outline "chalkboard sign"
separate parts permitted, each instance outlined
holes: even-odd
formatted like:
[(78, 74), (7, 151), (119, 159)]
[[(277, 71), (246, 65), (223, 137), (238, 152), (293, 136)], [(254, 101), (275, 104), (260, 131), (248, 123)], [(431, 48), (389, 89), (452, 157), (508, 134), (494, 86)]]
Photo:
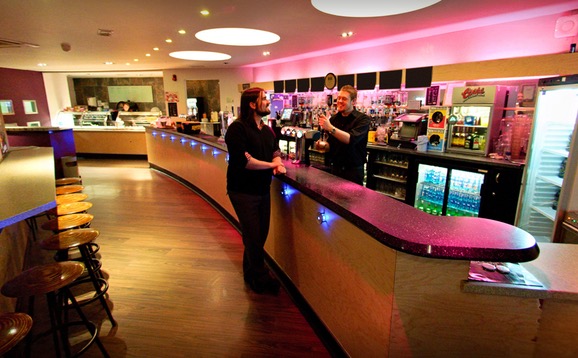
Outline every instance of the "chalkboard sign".
[(372, 72), (370, 73), (363, 73), (357, 74), (357, 89), (360, 90), (371, 90), (375, 89), (376, 82), (377, 78), (377, 76), (376, 72)]
[(316, 78), (311, 78), (311, 91), (315, 92), (324, 90), (324, 77), (314, 77)]
[(413, 68), (411, 69), (406, 69), (406, 79), (405, 88), (423, 88), (431, 86), (432, 76), (432, 67)]
[(395, 70), (391, 71), (384, 71), (380, 72), (379, 88), (382, 90), (389, 89), (400, 89), (401, 87), (402, 74), (402, 70)]
[(294, 79), (292, 80), (285, 80), (285, 92), (288, 93), (294, 93), (296, 90), (297, 81)]
[(284, 81), (274, 81), (274, 92), (277, 93), (283, 93), (284, 91)]
[(351, 74), (347, 75), (342, 75), (338, 76), (338, 82), (337, 80), (338, 86), (338, 87), (340, 90), (342, 86), (349, 85), (354, 86), (354, 74)]
[(302, 79), (298, 79), (297, 82), (297, 91), (300, 92), (308, 92), (310, 87), (310, 82), (309, 78), (304, 78)]
[(172, 117), (178, 117), (178, 112), (177, 103), (168, 103), (168, 108), (169, 116)]

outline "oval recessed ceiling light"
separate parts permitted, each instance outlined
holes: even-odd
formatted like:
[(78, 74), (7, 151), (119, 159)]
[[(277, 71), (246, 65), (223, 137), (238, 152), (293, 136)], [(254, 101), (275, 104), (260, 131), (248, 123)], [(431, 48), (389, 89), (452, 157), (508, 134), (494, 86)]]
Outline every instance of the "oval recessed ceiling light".
[(231, 56), (227, 54), (215, 52), (203, 51), (176, 51), (178, 52), (173, 52), (168, 55), (174, 58), (186, 60), (203, 61), (218, 61), (227, 60), (231, 58)]
[(199, 31), (195, 35), (196, 38), (202, 41), (215, 44), (238, 46), (254, 46), (270, 44), (280, 41), (280, 37), (276, 34), (271, 32), (260, 30), (244, 28), (216, 28)]
[(401, 1), (381, 1), (369, 0), (343, 1), (337, 2), (334, 0), (311, 0), (311, 4), (318, 10), (325, 13), (338, 16), (349, 17), (377, 17), (394, 15), (416, 11), (440, 2), (442, 0), (423, 0)]

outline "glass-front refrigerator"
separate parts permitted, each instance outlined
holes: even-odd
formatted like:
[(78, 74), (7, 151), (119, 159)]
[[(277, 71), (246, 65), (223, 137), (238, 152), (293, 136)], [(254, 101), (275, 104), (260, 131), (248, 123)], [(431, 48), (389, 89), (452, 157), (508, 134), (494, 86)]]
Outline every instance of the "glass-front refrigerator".
[(460, 216), (479, 217), (482, 185), (486, 174), (469, 171), (424, 164), (418, 164), (418, 179), (416, 189), (416, 197), (414, 206), (418, 209), (434, 215)]
[(540, 242), (557, 242), (565, 213), (574, 210), (578, 210), (578, 186), (576, 172), (578, 168), (578, 145), (577, 141), (578, 111), (578, 75), (542, 79), (539, 81), (535, 115), (527, 166), (525, 176), (525, 190), (521, 204), (518, 226), (531, 234)]
[(447, 151), (470, 155), (488, 156), (492, 149), (492, 143), (499, 135), (501, 119), (514, 113), (512, 110), (515, 105), (517, 97), (517, 88), (504, 86), (468, 86), (468, 87), (455, 87), (452, 94), (452, 108), (449, 120)]

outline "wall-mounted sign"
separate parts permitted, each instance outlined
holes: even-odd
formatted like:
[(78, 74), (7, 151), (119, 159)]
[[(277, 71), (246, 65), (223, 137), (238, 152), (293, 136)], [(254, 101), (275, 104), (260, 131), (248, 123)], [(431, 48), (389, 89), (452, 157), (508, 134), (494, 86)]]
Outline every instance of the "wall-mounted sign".
[(435, 106), (439, 105), (439, 93), (440, 87), (438, 86), (431, 86), (426, 89), (426, 105)]
[(169, 91), (165, 92), (165, 101), (168, 102), (179, 102), (178, 93), (174, 92), (167, 92)]

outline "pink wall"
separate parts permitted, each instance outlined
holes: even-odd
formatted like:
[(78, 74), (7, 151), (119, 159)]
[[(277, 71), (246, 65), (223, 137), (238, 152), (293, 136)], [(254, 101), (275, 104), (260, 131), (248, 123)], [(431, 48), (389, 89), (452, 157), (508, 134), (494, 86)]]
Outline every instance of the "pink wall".
[[(472, 23), (468, 29), (450, 32), (442, 26), (427, 33), (408, 34), (394, 38), (385, 38), (366, 44), (364, 48), (339, 52), (334, 49), (330, 51), (320, 51), (314, 54), (305, 54), (288, 62), (282, 63), (269, 62), (254, 68), (254, 82), (261, 82), (287, 79), (325, 76), (329, 71), (338, 75), (451, 64), (569, 52), (570, 44), (578, 42), (578, 37), (554, 38), (555, 22), (561, 16), (570, 15), (566, 13), (556, 14), (519, 21), (482, 26), (478, 23)], [(434, 19), (442, 25), (444, 19)], [(461, 24), (463, 28), (469, 24)], [(499, 22), (498, 18), (493, 21)]]
[[(4, 115), (4, 119), (5, 123), (16, 123), (21, 126), (26, 126), (26, 123), (32, 121), (40, 121), (42, 126), (50, 126), (50, 117), (44, 83), (43, 77), (41, 72), (17, 70), (12, 69), (0, 68), (0, 99), (5, 100), (12, 100), (14, 108), (15, 115)], [(35, 100), (39, 114), (25, 114), (22, 100)]]

